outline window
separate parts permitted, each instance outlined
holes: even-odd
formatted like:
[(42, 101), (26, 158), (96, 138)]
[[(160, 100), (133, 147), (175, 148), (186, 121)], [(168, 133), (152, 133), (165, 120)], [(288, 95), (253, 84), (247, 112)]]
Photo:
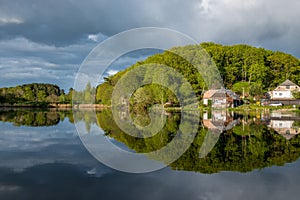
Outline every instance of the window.
[(290, 86), (286, 86), (286, 89), (290, 89)]
[(279, 96), (282, 96), (282, 93), (279, 93)]

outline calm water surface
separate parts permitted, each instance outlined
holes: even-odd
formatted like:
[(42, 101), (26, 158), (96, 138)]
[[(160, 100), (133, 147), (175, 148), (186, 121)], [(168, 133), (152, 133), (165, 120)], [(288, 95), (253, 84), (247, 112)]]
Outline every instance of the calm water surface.
[[(300, 139), (298, 135), (299, 123), (299, 115), (292, 113), (265, 113), (252, 116), (248, 116), (225, 112), (205, 113), (201, 115), (199, 130), (194, 142), (186, 153), (168, 167), (154, 172), (142, 174), (130, 174), (114, 170), (100, 163), (90, 155), (84, 147), (79, 138), (74, 125), (73, 113), (69, 111), (60, 112), (54, 111), (8, 110), (0, 110), (0, 199), (128, 199), (132, 200), (137, 199), (201, 199), (205, 200), (232, 199), (299, 199), (300, 192), (298, 188), (300, 181)], [(159, 134), (160, 140), (154, 137), (147, 140), (133, 138), (121, 132), (113, 122), (111, 113), (107, 111), (101, 111), (93, 118), (87, 113), (75, 113), (88, 132), (95, 127), (100, 127), (110, 139), (122, 148), (137, 152), (147, 152), (164, 145), (171, 140), (180, 120), (180, 115), (174, 114), (167, 114), (167, 125)], [(201, 143), (206, 140), (211, 141), (205, 150), (201, 149)], [(137, 119), (142, 123), (148, 121), (146, 117)], [(205, 155), (199, 158), (199, 152)]]

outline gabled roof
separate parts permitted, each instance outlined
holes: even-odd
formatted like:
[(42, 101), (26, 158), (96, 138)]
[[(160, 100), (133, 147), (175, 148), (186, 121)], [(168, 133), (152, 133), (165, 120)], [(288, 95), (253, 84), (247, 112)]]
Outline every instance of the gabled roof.
[(232, 97), (234, 99), (240, 99), (240, 97), (234, 92), (230, 90), (226, 89), (226, 91), (230, 97)]
[(219, 90), (215, 92), (212, 96), (215, 97), (226, 97), (226, 95), (227, 95), (232, 98), (235, 99), (239, 100), (240, 99), (238, 95), (232, 91), (231, 90), (222, 88), (222, 89)]
[(216, 92), (218, 91), (216, 90), (209, 90), (205, 92), (203, 96), (203, 99), (208, 99), (212, 97), (215, 93)]
[(298, 86), (298, 85), (287, 79), (287, 80), (280, 84), (279, 86)]

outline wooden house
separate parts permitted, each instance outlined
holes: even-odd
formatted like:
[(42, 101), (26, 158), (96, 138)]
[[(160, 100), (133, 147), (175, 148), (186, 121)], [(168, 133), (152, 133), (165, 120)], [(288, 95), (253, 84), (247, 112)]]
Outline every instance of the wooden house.
[(209, 105), (209, 101), (211, 101), (211, 106), (214, 108), (223, 108), (236, 107), (242, 104), (239, 96), (230, 90), (222, 88), (223, 89), (215, 90), (209, 90), (204, 93), (203, 98), (203, 104), (205, 105)]

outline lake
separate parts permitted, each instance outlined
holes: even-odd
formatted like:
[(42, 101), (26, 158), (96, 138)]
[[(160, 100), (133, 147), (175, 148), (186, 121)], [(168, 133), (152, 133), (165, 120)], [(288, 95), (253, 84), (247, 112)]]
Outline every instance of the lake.
[[(184, 125), (180, 128), (183, 116), (179, 113), (162, 113), (165, 124), (157, 134), (147, 138), (137, 137), (125, 133), (116, 123), (110, 110), (105, 110), (94, 112), (88, 111), (61, 111), (18, 109), (1, 109), (0, 114), (0, 199), (137, 199), (199, 199), (203, 200), (234, 199), (299, 199), (300, 192), (298, 186), (300, 179), (300, 137), (298, 133), (300, 129), (300, 114), (279, 111), (248, 114), (231, 112), (224, 110), (200, 113), (199, 120), (195, 121), (193, 112), (188, 113)], [(134, 153), (148, 153), (164, 147), (178, 136), (185, 137), (178, 129), (189, 132), (189, 128), (196, 125), (197, 129), (189, 148), (173, 162), (166, 167), (147, 173), (129, 173), (118, 171), (99, 162), (92, 149), (87, 149), (87, 141), (100, 141), (104, 138), (123, 151)], [(138, 115), (132, 117), (135, 122), (141, 126), (147, 126), (150, 120), (149, 115)], [(161, 163), (168, 163), (170, 157), (152, 156), (144, 156), (150, 161)], [(99, 153), (112, 159), (117, 157), (103, 147)], [(175, 153), (181, 149), (176, 146), (171, 146), (171, 151)]]

